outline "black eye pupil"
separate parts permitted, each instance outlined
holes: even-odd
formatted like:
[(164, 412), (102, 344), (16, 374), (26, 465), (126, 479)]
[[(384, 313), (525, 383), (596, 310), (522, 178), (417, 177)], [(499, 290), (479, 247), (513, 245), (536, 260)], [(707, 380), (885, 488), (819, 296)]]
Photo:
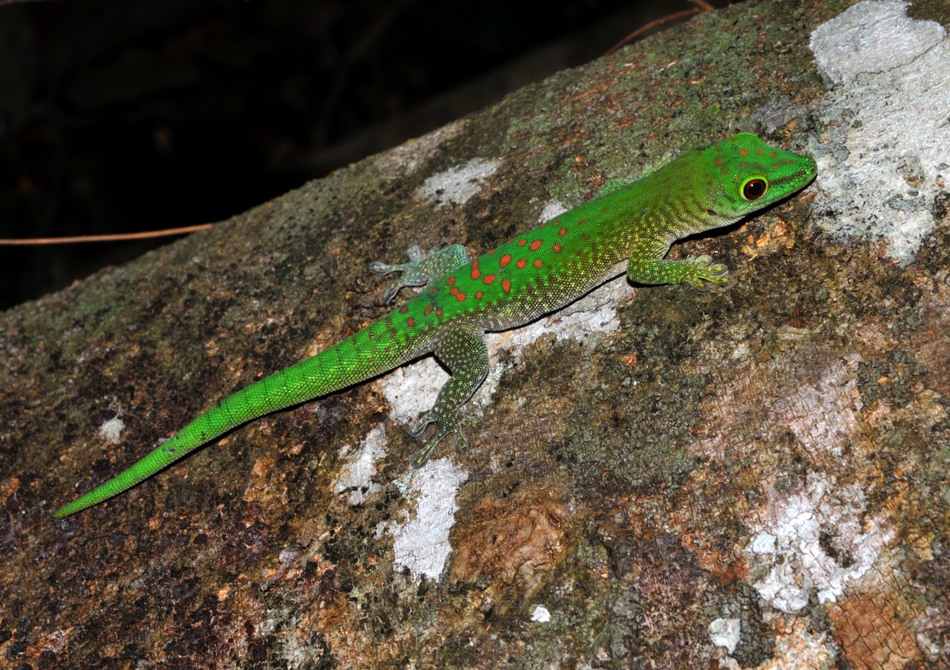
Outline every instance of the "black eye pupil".
[(743, 188), (743, 196), (748, 200), (756, 200), (762, 197), (768, 188), (765, 181), (761, 179), (752, 179), (745, 184)]

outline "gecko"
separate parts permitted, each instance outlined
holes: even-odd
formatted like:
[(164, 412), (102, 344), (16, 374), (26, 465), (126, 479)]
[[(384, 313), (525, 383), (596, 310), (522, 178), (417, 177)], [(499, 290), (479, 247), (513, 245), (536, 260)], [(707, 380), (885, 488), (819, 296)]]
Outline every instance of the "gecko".
[(434, 422), (436, 434), (410, 458), (413, 467), (422, 467), (441, 440), (452, 434), (458, 454), (468, 453), (472, 442), (462, 429), (479, 429), (482, 422), (462, 409), (490, 372), (484, 333), (515, 329), (567, 305), (624, 272), (633, 283), (651, 285), (688, 283), (702, 289), (731, 283), (729, 270), (706, 255), (677, 261), (665, 258), (674, 240), (734, 223), (802, 189), (816, 177), (817, 166), (813, 158), (772, 147), (751, 133), (740, 133), (661, 164), (637, 179), (619, 179), (604, 183), (598, 196), (545, 222), (471, 261), (464, 247), (457, 243), (424, 256), (417, 245), (408, 250), (409, 262), (392, 266), (376, 261), (369, 268), (377, 276), (401, 273), (381, 296), (388, 305), (403, 287), (423, 287), (421, 291), (395, 310), (334, 346), (257, 382), (220, 401), (120, 474), (53, 513), (56, 518), (66, 517), (108, 499), (132, 487), (219, 436), (261, 416), (318, 398), (373, 378), (430, 353), (449, 369), (451, 377), (440, 389), (433, 407), (409, 425), (409, 435), (417, 438)]

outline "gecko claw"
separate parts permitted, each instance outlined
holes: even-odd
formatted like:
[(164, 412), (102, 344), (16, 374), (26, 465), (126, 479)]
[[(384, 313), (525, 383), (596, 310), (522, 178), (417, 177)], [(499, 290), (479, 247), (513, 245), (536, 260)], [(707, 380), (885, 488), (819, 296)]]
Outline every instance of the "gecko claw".
[(414, 468), (422, 467), (428, 460), (434, 450), (443, 439), (452, 433), (455, 439), (455, 447), (458, 454), (465, 455), (470, 449), (473, 442), (462, 433), (462, 425), (473, 430), (479, 430), (484, 423), (476, 417), (456, 412), (454, 417), (440, 418), (438, 413), (434, 410), (425, 414), (411, 424), (409, 428), (409, 435), (413, 437), (421, 435), (429, 424), (435, 422), (438, 427), (437, 434), (412, 456), (411, 463)]

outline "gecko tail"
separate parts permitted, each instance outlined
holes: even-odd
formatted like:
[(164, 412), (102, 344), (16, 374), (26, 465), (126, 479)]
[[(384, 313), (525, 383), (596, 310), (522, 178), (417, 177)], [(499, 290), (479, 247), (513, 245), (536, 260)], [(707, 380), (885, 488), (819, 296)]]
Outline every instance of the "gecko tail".
[[(270, 413), (326, 395), (394, 369), (414, 356), (414, 347), (380, 346), (389, 335), (384, 319), (371, 325), (348, 339), (312, 357), (265, 378), (226, 398), (200, 415), (171, 438), (115, 477), (53, 513), (55, 518), (63, 518), (104, 501), (132, 487), (182, 458), (192, 451), (243, 424)], [(397, 350), (403, 353), (389, 353)]]

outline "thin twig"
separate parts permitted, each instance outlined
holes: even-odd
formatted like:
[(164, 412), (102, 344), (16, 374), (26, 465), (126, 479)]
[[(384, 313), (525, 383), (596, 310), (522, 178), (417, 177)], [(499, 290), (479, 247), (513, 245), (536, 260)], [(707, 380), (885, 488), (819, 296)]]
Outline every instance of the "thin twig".
[(652, 22), (634, 31), (608, 50), (604, 55), (609, 55), (615, 51), (629, 43), (641, 34), (659, 25), (682, 18), (702, 13), (709, 10), (703, 9), (690, 9), (669, 15), (663, 18)]
[(84, 242), (103, 242), (126, 241), (184, 234), (211, 228), (213, 224), (201, 224), (193, 226), (155, 231), (121, 234), (66, 237), (60, 238), (14, 239), (0, 239), (0, 246), (68, 244)]

